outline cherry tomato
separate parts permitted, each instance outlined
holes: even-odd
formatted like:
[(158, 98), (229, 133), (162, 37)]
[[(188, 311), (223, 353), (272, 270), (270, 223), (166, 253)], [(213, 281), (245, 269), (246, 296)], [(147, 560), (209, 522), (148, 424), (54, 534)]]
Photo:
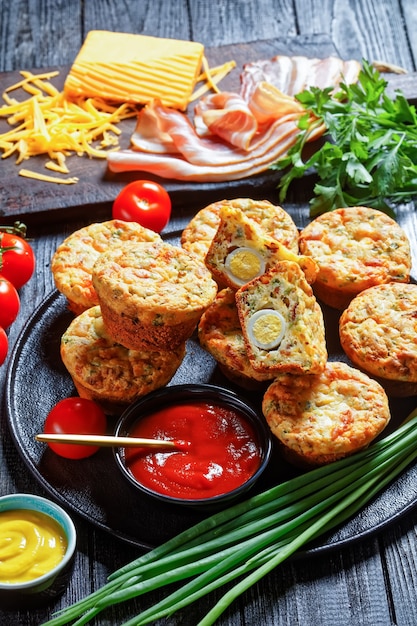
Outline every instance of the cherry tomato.
[(159, 233), (166, 226), (169, 221), (171, 213), (171, 201), (168, 192), (158, 183), (146, 180), (139, 180), (128, 184), (119, 194), (114, 201), (112, 212), (113, 219), (120, 219), (126, 221), (133, 221), (137, 222), (144, 227)]
[(32, 248), (28, 242), (23, 238), (13, 234), (0, 232), (0, 275), (7, 279), (18, 289), (24, 285), (31, 277), (35, 268), (35, 256)]
[(0, 366), (3, 364), (6, 359), (8, 351), (8, 339), (7, 335), (5, 331), (1, 326), (0, 329)]
[[(44, 433), (59, 434), (87, 434), (102, 435), (106, 433), (106, 417), (103, 411), (94, 401), (78, 397), (69, 397), (58, 402), (51, 410), (47, 416), (44, 425)], [(86, 445), (54, 443), (47, 443), (56, 454), (69, 459), (80, 459), (89, 457), (96, 453), (99, 447), (90, 445)]]
[(0, 275), (0, 327), (7, 329), (15, 320), (19, 311), (20, 305), (20, 299), (16, 289), (10, 281)]

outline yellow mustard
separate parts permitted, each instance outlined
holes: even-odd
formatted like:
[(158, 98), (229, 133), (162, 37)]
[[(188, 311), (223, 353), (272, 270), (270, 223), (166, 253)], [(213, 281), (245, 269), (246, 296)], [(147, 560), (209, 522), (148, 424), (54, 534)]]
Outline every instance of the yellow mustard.
[(0, 583), (15, 584), (33, 580), (52, 570), (62, 559), (66, 551), (67, 541), (63, 529), (54, 519), (43, 513), (27, 510), (0, 511)]

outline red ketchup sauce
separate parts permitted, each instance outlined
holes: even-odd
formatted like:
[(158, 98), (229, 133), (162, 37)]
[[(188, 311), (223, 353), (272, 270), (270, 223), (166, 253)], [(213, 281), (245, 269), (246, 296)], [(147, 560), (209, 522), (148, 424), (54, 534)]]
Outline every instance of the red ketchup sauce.
[(125, 448), (126, 466), (136, 479), (144, 486), (156, 492), (182, 499), (202, 499), (230, 492), (241, 485), (255, 473), (261, 463), (261, 454), (255, 430), (245, 417), (237, 410), (204, 402), (196, 402), (167, 407), (151, 414), (138, 421), (129, 434), (135, 437), (160, 438), (190, 443), (177, 450), (162, 451), (134, 448)]

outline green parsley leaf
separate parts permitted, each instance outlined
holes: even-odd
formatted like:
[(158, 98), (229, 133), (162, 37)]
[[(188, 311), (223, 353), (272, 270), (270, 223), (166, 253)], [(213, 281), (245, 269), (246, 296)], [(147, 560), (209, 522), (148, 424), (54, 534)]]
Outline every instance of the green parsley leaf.
[[(308, 112), (299, 122), (300, 133), (294, 145), (283, 158), (272, 165), (272, 169), (283, 170), (279, 186), (281, 203), (285, 200), (292, 181), (303, 176), (311, 169), (315, 170), (319, 180), (314, 189), (315, 196), (310, 202), (310, 212), (312, 216), (344, 206), (366, 205), (385, 211), (393, 216), (393, 206), (401, 202), (407, 202), (417, 195), (417, 111), (399, 90), (393, 99), (386, 94), (387, 81), (364, 59), (357, 83), (352, 85), (341, 84), (336, 92), (330, 87), (323, 89), (313, 87), (295, 96)], [(303, 158), (305, 145), (314, 129), (323, 122), (326, 129), (321, 146), (307, 159)], [(309, 112), (315, 113), (316, 121), (309, 123)]]

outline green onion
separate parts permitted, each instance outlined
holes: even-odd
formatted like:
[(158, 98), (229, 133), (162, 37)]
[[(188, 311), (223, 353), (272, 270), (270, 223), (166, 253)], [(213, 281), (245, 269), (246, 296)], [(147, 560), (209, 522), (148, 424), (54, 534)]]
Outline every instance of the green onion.
[(215, 623), (230, 604), (250, 587), (302, 547), (352, 517), (417, 458), (417, 411), (416, 409), (398, 429), (354, 455), (305, 473), (207, 518), (111, 574), (104, 586), (71, 606), (56, 613), (44, 626), (57, 626), (72, 623), (77, 626), (88, 623), (96, 616), (110, 606), (125, 602), (174, 583), (183, 583), (157, 603), (126, 622), (124, 626), (140, 626), (170, 615), (226, 584), (233, 584), (201, 621), (199, 626), (209, 626)]

